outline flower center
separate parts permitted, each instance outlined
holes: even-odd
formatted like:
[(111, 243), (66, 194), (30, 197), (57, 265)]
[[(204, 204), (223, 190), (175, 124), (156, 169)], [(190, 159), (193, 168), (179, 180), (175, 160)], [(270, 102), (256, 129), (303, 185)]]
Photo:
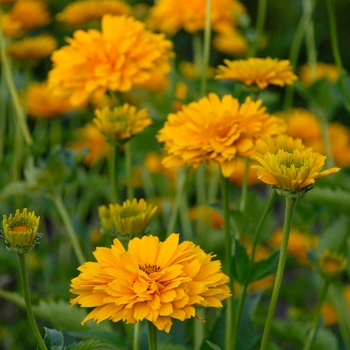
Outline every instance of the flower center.
[(147, 274), (149, 275), (150, 274), (155, 272), (159, 272), (160, 271), (160, 267), (156, 265), (154, 265), (146, 264), (142, 265), (140, 263), (139, 268)]
[(31, 229), (24, 225), (19, 225), (12, 228), (13, 233), (14, 232), (21, 233), (25, 233)]

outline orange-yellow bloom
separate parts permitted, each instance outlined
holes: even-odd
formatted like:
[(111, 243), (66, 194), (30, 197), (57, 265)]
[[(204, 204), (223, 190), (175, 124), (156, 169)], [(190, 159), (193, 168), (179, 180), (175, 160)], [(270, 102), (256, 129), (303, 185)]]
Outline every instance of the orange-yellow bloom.
[(335, 167), (322, 171), (326, 157), (318, 153), (313, 152), (310, 148), (302, 151), (298, 150), (293, 150), (293, 152), (288, 152), (281, 149), (275, 154), (268, 153), (261, 157), (256, 158), (260, 165), (251, 166), (256, 172), (260, 180), (266, 183), (274, 186), (280, 189), (290, 191), (299, 191), (307, 188), (314, 183), (318, 179), (330, 175), (339, 171), (341, 169)]
[(282, 120), (266, 113), (266, 108), (261, 106), (262, 100), (253, 101), (249, 98), (242, 104), (230, 95), (225, 95), (221, 100), (215, 93), (211, 93), (197, 102), (191, 103), (175, 114), (170, 114), (166, 123), (157, 136), (158, 142), (165, 142), (164, 149), (168, 156), (162, 161), (166, 167), (173, 167), (189, 164), (196, 168), (204, 161), (213, 161), (219, 165), (222, 173), (225, 177), (229, 177), (234, 170), (236, 156), (251, 156), (255, 142), (259, 138), (269, 135), (276, 135), (285, 131), (285, 126)]
[(219, 51), (229, 55), (238, 56), (242, 56), (248, 52), (249, 45), (247, 40), (236, 30), (233, 27), (232, 29), (218, 34), (214, 36), (213, 41), (213, 46)]
[(338, 79), (340, 71), (338, 66), (321, 62), (317, 62), (315, 66), (312, 68), (308, 65), (304, 65), (300, 67), (299, 72), (299, 76), (301, 81), (304, 85), (308, 86), (317, 81), (323, 79), (327, 79), (331, 82), (335, 84)]
[(132, 15), (132, 8), (125, 2), (121, 0), (82, 0), (69, 3), (61, 12), (56, 15), (57, 20), (68, 24), (74, 26), (82, 25), (94, 20), (101, 20), (104, 14), (117, 15)]
[(16, 38), (22, 36), (24, 33), (24, 31), (21, 23), (17, 21), (13, 21), (8, 13), (5, 13), (1, 14), (1, 22), (2, 32), (4, 37), (12, 38)]
[(192, 242), (186, 241), (179, 244), (179, 234), (171, 234), (163, 243), (156, 236), (145, 236), (141, 238), (135, 238), (129, 242), (127, 251), (122, 245), (119, 240), (115, 239), (111, 248), (97, 248), (94, 253), (97, 262), (88, 262), (79, 267), (80, 275), (72, 280), (71, 287), (71, 293), (79, 295), (70, 301), (72, 305), (78, 304), (82, 307), (94, 308), (82, 322), (83, 324), (92, 318), (98, 323), (107, 319), (117, 322), (121, 320), (133, 324), (145, 319), (153, 323), (159, 330), (170, 331), (173, 318), (183, 321), (196, 315), (195, 306), (222, 308), (221, 301), (229, 297), (230, 293), (227, 283), (230, 278), (221, 272), (221, 263), (217, 261), (212, 261), (213, 255), (207, 254)]
[(94, 93), (101, 97), (107, 90), (125, 92), (151, 81), (155, 72), (165, 75), (170, 71), (169, 57), (173, 55), (171, 42), (165, 39), (164, 34), (156, 34), (146, 30), (144, 24), (129, 17), (121, 16), (103, 15), (100, 31), (92, 29), (87, 31), (79, 30), (74, 32), (73, 38), (67, 39), (68, 44), (52, 54), (53, 68), (49, 73), (49, 86), (53, 89), (54, 93), (63, 96), (69, 96), (72, 104), (76, 106), (84, 104)]
[(297, 76), (292, 72), (292, 68), (289, 60), (282, 60), (274, 59), (267, 57), (269, 58), (249, 58), (246, 60), (224, 60), (225, 66), (223, 65), (218, 66), (218, 72), (215, 78), (217, 79), (232, 80), (243, 83), (247, 85), (256, 85), (259, 89), (263, 89), (270, 85), (277, 85), (282, 87), (286, 84), (290, 85), (297, 80)]

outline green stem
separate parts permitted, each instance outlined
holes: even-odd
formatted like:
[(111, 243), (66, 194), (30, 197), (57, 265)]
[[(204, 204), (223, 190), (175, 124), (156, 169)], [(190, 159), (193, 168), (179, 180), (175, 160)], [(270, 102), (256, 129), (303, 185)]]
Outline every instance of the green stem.
[(304, 347), (303, 350), (308, 350), (310, 349), (317, 334), (317, 333), (319, 322), (321, 311), (322, 306), (326, 298), (327, 292), (328, 292), (329, 282), (325, 281), (320, 295), (318, 299), (318, 302), (316, 307), (316, 311), (313, 324), (312, 329), (311, 329)]
[(67, 209), (64, 204), (60, 195), (58, 193), (53, 199), (54, 203), (61, 218), (65, 226), (72, 245), (74, 251), (78, 261), (81, 265), (86, 261), (85, 257), (80, 246), (78, 238), (70, 219)]
[(321, 124), (322, 136), (325, 149), (326, 161), (326, 166), (329, 168), (334, 166), (335, 164), (332, 151), (331, 142), (329, 134), (328, 123), (325, 116), (324, 116), (322, 111), (319, 111), (319, 114), (323, 114), (320, 117)]
[(155, 326), (152, 322), (148, 321), (148, 336), (149, 350), (157, 350), (157, 330)]
[(33, 144), (33, 140), (30, 133), (22, 107), (19, 101), (18, 95), (15, 86), (11, 70), (8, 58), (6, 53), (5, 46), (5, 42), (2, 31), (1, 20), (1, 4), (0, 7), (0, 46), (1, 60), (7, 84), (12, 101), (18, 120), (20, 124), (23, 136), (26, 143), (29, 147)]
[(205, 228), (204, 221), (204, 205), (206, 202), (206, 189), (205, 180), (206, 170), (204, 164), (202, 164), (196, 169), (195, 176), (196, 199), (197, 211), (196, 228), (197, 234), (199, 234), (203, 233)]
[(250, 57), (254, 57), (258, 51), (262, 36), (263, 36), (265, 21), (267, 4), (267, 0), (260, 0), (258, 3), (257, 15), (256, 30), (256, 38), (251, 47), (249, 54)]
[(245, 159), (245, 162), (244, 175), (243, 179), (241, 196), (239, 210), (243, 213), (245, 210), (247, 198), (248, 182), (248, 176), (249, 170), (250, 160), (247, 156)]
[(125, 168), (127, 188), (127, 198), (131, 201), (134, 197), (133, 181), (132, 166), (132, 154), (130, 140), (125, 144)]
[(42, 350), (47, 350), (47, 348), (41, 336), (37, 326), (33, 312), (31, 303), (28, 283), (28, 279), (26, 265), (25, 255), (23, 254), (17, 254), (19, 263), (21, 281), (22, 285), (23, 295), (24, 299), (29, 322), (35, 337), (39, 345)]
[(138, 322), (134, 324), (134, 328), (133, 345), (133, 350), (139, 350), (140, 333), (140, 322)]
[(295, 209), (297, 201), (297, 198), (291, 196), (286, 198), (286, 205), (284, 221), (282, 242), (280, 254), (276, 276), (269, 307), (264, 329), (260, 350), (265, 350), (268, 345), (268, 339), (276, 306), (278, 298), (284, 271), (287, 256), (287, 252), (289, 237), (293, 219)]
[(114, 204), (120, 203), (120, 190), (118, 173), (119, 167), (120, 150), (120, 146), (118, 145), (114, 145), (112, 155), (111, 153), (110, 175), (111, 179), (110, 180), (112, 185), (113, 191), (112, 190), (113, 195), (112, 198)]

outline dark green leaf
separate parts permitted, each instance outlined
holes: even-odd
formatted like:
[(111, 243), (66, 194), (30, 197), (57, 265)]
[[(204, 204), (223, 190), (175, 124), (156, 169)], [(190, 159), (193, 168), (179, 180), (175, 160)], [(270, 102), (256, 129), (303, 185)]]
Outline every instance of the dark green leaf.
[(243, 284), (247, 281), (251, 264), (250, 258), (249, 257), (244, 246), (238, 241), (235, 241), (235, 253), (231, 261), (231, 271), (234, 278), (238, 283), (242, 285)]
[(59, 347), (59, 346), (63, 347), (64, 345), (64, 338), (62, 332), (60, 332), (54, 329), (51, 329), (44, 327), (45, 331), (44, 341), (47, 347), (51, 349), (53, 347)]
[(261, 260), (255, 263), (254, 262), (252, 273), (250, 277), (250, 282), (253, 282), (261, 279), (277, 271), (278, 262), (279, 258), (279, 250), (278, 250), (272, 253), (267, 259)]
[(221, 350), (218, 346), (207, 340), (206, 342), (212, 349), (217, 350)]
[(99, 340), (94, 339), (90, 339), (90, 340), (79, 342), (80, 343), (70, 345), (67, 349), (68, 350), (119, 350), (118, 348), (106, 343)]

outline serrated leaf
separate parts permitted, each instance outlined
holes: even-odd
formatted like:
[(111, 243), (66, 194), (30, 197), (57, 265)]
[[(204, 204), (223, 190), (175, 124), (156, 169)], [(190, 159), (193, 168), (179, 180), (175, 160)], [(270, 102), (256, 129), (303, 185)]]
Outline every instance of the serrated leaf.
[(94, 339), (90, 339), (90, 340), (83, 341), (76, 344), (71, 344), (73, 345), (68, 346), (67, 350), (119, 350), (118, 348), (106, 343), (99, 340)]
[(251, 264), (250, 258), (249, 257), (244, 246), (238, 241), (236, 241), (235, 244), (235, 253), (231, 261), (231, 271), (234, 278), (238, 283), (242, 285), (246, 283), (247, 279), (249, 276), (249, 272)]
[[(80, 332), (71, 332), (67, 331), (69, 335), (83, 340), (87, 340), (92, 338), (95, 339), (108, 343), (112, 345), (118, 346), (118, 349), (123, 350), (129, 349), (128, 348), (128, 344), (126, 344), (126, 342), (124, 338), (122, 338), (118, 333), (117, 335), (115, 331), (92, 330), (86, 329), (88, 330), (83, 330)], [(95, 326), (96, 328), (103, 324), (98, 324), (100, 325)], [(86, 326), (82, 327), (83, 328)]]
[(206, 341), (206, 342), (212, 349), (217, 350), (221, 350), (218, 346), (207, 340)]
[(64, 340), (63, 333), (54, 329), (52, 329), (44, 327), (45, 331), (44, 341), (46, 345), (50, 348), (51, 348), (54, 346), (64, 346)]
[(279, 250), (272, 252), (272, 254), (267, 259), (261, 260), (255, 263), (254, 263), (250, 279), (250, 283), (261, 279), (267, 276), (276, 272), (277, 270), (278, 263), (279, 257)]

